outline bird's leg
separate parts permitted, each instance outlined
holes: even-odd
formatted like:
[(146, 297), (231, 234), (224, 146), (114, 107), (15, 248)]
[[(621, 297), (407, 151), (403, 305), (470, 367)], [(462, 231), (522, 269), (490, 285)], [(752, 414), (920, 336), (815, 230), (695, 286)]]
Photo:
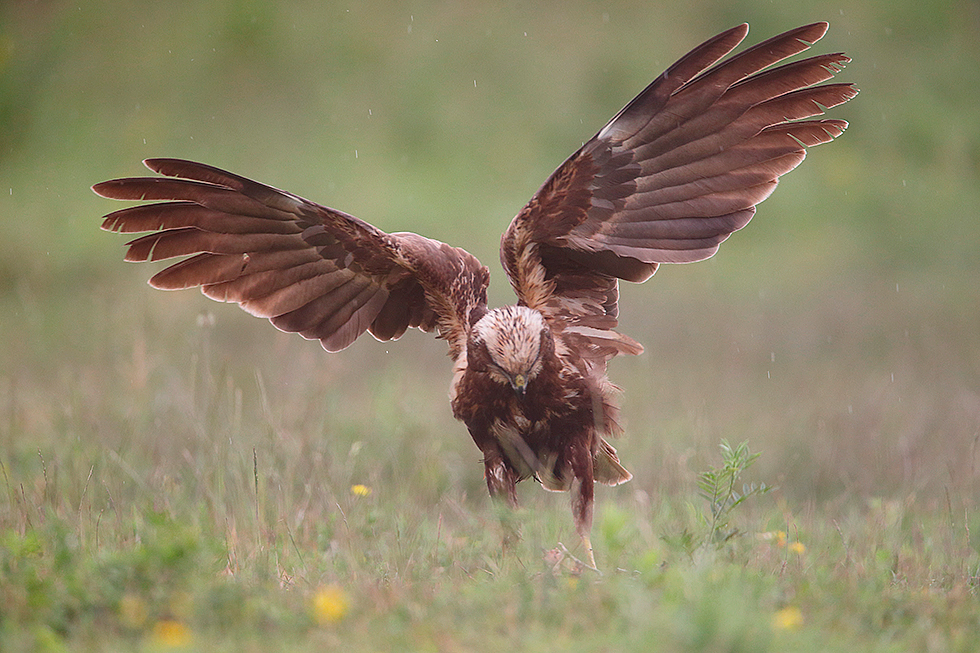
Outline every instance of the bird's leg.
[(517, 509), (518, 503), (516, 489), (516, 474), (505, 463), (502, 458), (494, 456), (492, 460), (489, 456), (485, 461), (485, 475), (490, 495), (495, 498), (504, 498), (511, 509)]
[(581, 540), (585, 553), (587, 563), (593, 569), (597, 569), (595, 561), (593, 548), (590, 537), (593, 513), (593, 498), (594, 486), (591, 480), (587, 481), (578, 481), (578, 487), (573, 490), (572, 504), (573, 516), (577, 532)]
[(594, 491), (594, 482), (592, 460), (590, 455), (576, 451), (572, 463), (575, 482), (572, 488), (572, 506), (573, 518), (577, 532), (582, 542), (588, 564), (593, 569), (597, 569), (590, 537), (590, 533), (593, 519)]
[(505, 551), (520, 539), (520, 532), (516, 525), (514, 512), (518, 507), (517, 490), (516, 492), (517, 474), (513, 469), (506, 464), (502, 455), (496, 451), (486, 452), (484, 461), (485, 465), (485, 477), (490, 495), (498, 504), (505, 501), (507, 510), (502, 510), (498, 513), (504, 533), (503, 532), (502, 544)]

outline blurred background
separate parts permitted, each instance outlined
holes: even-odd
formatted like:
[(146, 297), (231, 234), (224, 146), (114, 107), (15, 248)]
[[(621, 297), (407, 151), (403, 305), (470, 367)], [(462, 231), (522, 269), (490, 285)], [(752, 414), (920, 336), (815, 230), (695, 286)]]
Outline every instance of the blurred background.
[(846, 51), (854, 60), (838, 78), (858, 84), (862, 94), (830, 114), (851, 124), (839, 141), (816, 148), (714, 259), (691, 266), (665, 266), (648, 284), (623, 289), (622, 330), (647, 346), (643, 356), (615, 361), (611, 378), (623, 387), (627, 434), (615, 445), (637, 480), (616, 492), (693, 493), (692, 474), (716, 457), (718, 440), (748, 441), (763, 456), (753, 472), (795, 504), (835, 506), (876, 497), (947, 504), (949, 494), (976, 497), (980, 400), (980, 6), (972, 0), (603, 2), (264, 2), (259, 0), (153, 3), (6, 0), (0, 7), (0, 452), (9, 482), (57, 474), (76, 503), (94, 474), (117, 501), (122, 484), (162, 497), (201, 478), (202, 466), (239, 469), (238, 484), (249, 481), (254, 447), (270, 478), (295, 483), (313, 477), (340, 492), (352, 482), (410, 489), (430, 501), (443, 493), (483, 496), (480, 456), (445, 400), (451, 373), (443, 342), (415, 332), (394, 344), (365, 337), (337, 355), (194, 292), (162, 293), (145, 286), (156, 267), (124, 264), (124, 238), (100, 231), (100, 216), (123, 205), (96, 197), (88, 188), (102, 179), (144, 174), (140, 159), (164, 155), (204, 161), (354, 214), (388, 231), (411, 230), (466, 248), (492, 268), (492, 304), (513, 302), (496, 254), (500, 233), (549, 173), (668, 65), (701, 41), (740, 22), (750, 22), (749, 45), (806, 22), (829, 20), (832, 28), (814, 52)]

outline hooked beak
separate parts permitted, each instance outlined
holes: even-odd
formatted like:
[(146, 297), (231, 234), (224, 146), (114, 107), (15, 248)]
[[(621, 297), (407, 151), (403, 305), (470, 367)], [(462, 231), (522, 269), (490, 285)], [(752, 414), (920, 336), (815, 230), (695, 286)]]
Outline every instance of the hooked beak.
[(523, 399), (526, 393), (527, 375), (519, 373), (511, 379), (511, 386), (516, 395), (521, 399)]

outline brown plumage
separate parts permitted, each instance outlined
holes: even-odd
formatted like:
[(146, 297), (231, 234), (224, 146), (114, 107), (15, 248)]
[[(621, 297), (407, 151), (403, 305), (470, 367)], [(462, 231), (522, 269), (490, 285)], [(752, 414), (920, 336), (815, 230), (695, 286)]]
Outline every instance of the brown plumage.
[(483, 454), (488, 491), (516, 506), (516, 481), (533, 476), (548, 490), (573, 492), (573, 516), (590, 564), (595, 565), (589, 538), (595, 481), (613, 486), (632, 478), (605, 439), (618, 431), (617, 389), (606, 377), (607, 362), (617, 354), (640, 354), (640, 344), (617, 331), (619, 279), (643, 283), (663, 263), (693, 262), (710, 257), (730, 234), (746, 225), (782, 175), (802, 162), (807, 147), (831, 141), (846, 129), (844, 120), (811, 119), (857, 95), (851, 84), (824, 84), (850, 60), (843, 54), (820, 55), (773, 68), (776, 63), (805, 50), (826, 33), (827, 23), (815, 23), (784, 33), (715, 65), (744, 39), (748, 25), (737, 26), (699, 45), (662, 74), (556, 171), (511, 222), (501, 241), (501, 258), (519, 304), (492, 310), (487, 307), (488, 270), (466, 251), (411, 233), (386, 233), (350, 215), (203, 164), (173, 159), (150, 159), (143, 163), (164, 177), (119, 179), (95, 185), (95, 192), (107, 198), (159, 202), (116, 211), (105, 217), (103, 229), (120, 232), (153, 232), (128, 243), (127, 261), (144, 261), (189, 256), (156, 274), (149, 282), (159, 289), (199, 287), (212, 299), (231, 302), (287, 331), (320, 341), (327, 351), (341, 351), (366, 330), (380, 340), (397, 339), (411, 326), (446, 338), (454, 364), (451, 397), (454, 415), (464, 423)]

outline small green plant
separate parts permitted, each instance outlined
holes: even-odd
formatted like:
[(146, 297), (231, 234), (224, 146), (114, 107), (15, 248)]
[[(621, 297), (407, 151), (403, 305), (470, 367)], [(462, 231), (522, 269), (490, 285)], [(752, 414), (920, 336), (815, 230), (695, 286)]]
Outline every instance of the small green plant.
[(764, 484), (743, 484), (740, 492), (736, 491), (736, 486), (741, 476), (755, 461), (762, 454), (749, 452), (747, 440), (734, 447), (724, 438), (720, 444), (723, 462), (720, 468), (710, 468), (698, 475), (699, 495), (709, 503), (710, 516), (705, 516), (708, 528), (701, 546), (705, 547), (713, 542), (721, 545), (740, 533), (737, 528), (728, 528), (730, 515), (734, 509), (748, 498), (768, 493), (774, 487)]

